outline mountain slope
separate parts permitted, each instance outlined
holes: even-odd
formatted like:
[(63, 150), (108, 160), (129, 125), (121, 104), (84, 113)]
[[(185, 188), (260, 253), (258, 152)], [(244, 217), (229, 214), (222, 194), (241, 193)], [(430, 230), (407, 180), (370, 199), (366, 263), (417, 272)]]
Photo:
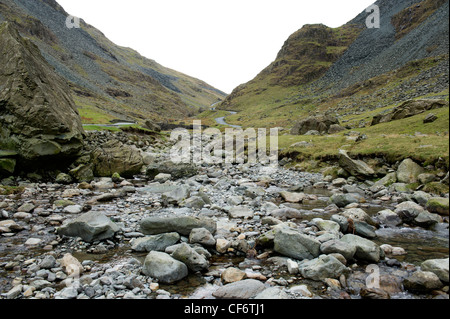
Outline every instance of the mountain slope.
[(364, 25), (368, 15), (365, 11), (344, 26), (334, 29), (321, 25), (306, 25), (287, 40), (274, 62), (251, 81), (236, 88), (217, 109), (240, 111), (235, 115), (227, 118), (230, 123), (246, 126), (268, 127), (273, 126), (291, 126), (300, 119), (318, 113), (334, 113), (339, 116), (343, 117), (395, 104), (408, 99), (430, 95), (437, 95), (448, 99), (448, 26), (449, 2), (444, 0), (381, 0), (376, 2), (381, 12), (380, 29), (369, 29)]
[(8, 20), (25, 36), (29, 37), (39, 48), (46, 59), (70, 84), (75, 102), (85, 123), (102, 123), (113, 119), (136, 120), (171, 118), (181, 118), (197, 112), (199, 108), (205, 108), (225, 97), (224, 93), (202, 81), (162, 66), (154, 61), (144, 57), (132, 49), (118, 46), (109, 40), (97, 29), (81, 20), (80, 28), (66, 28), (67, 12), (54, 0), (0, 0), (0, 22)]

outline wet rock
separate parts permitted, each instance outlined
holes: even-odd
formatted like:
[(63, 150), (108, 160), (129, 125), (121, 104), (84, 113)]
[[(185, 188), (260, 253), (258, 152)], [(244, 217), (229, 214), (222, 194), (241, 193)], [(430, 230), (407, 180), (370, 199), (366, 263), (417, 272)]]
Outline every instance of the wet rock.
[(187, 266), (183, 263), (175, 259), (166, 253), (153, 251), (146, 256), (142, 270), (143, 273), (148, 276), (157, 279), (161, 283), (165, 283), (170, 284), (178, 281), (182, 279), (188, 275), (188, 270)]
[(89, 242), (111, 238), (118, 230), (119, 232), (119, 227), (106, 216), (99, 212), (88, 212), (76, 218), (64, 223), (58, 230), (58, 234), (67, 236), (72, 237), (81, 237), (84, 241)]
[(450, 282), (449, 281), (449, 258), (445, 258), (447, 259), (431, 259), (424, 261), (421, 265), (421, 270), (431, 272), (437, 275), (440, 280), (446, 283)]
[(423, 206), (425, 206), (428, 201), (428, 200), (432, 198), (432, 195), (428, 193), (421, 191), (416, 191), (412, 194), (411, 198), (419, 204)]
[(377, 237), (376, 232), (375, 233), (376, 228), (375, 227), (370, 225), (363, 221), (357, 221), (355, 222), (354, 223), (354, 232), (355, 234), (365, 238), (372, 239)]
[(318, 230), (333, 232), (338, 233), (340, 230), (340, 225), (336, 222), (329, 220), (324, 220), (320, 218), (316, 218), (311, 221), (320, 229)]
[(386, 226), (390, 227), (394, 227), (398, 226), (402, 224), (402, 220), (396, 213), (389, 209), (385, 209), (377, 213), (376, 218), (380, 223)]
[(390, 294), (385, 291), (381, 289), (377, 288), (362, 288), (360, 292), (360, 296), (364, 299), (382, 299), (382, 300), (386, 299), (390, 299)]
[(426, 209), (431, 213), (439, 214), (440, 215), (445, 216), (449, 216), (449, 198), (438, 197), (434, 197), (429, 199), (426, 203)]
[(217, 226), (215, 221), (209, 218), (204, 217), (198, 218), (190, 216), (181, 216), (179, 217), (169, 217), (165, 218), (161, 217), (149, 217), (142, 220), (140, 224), (141, 230), (143, 234), (149, 235), (153, 235), (163, 233), (173, 232), (177, 232), (182, 235), (188, 236), (193, 229), (198, 228), (205, 228), (213, 234), (216, 232)]
[(340, 240), (331, 240), (321, 244), (320, 249), (322, 253), (327, 254), (339, 253), (340, 254), (348, 261), (348, 260), (352, 260), (356, 252), (356, 246), (345, 242)]
[(406, 289), (413, 292), (422, 293), (428, 293), (434, 290), (441, 289), (443, 285), (439, 278), (435, 273), (427, 271), (417, 271), (403, 281), (403, 284)]
[(413, 224), (424, 228), (429, 228), (441, 222), (442, 220), (440, 216), (436, 214), (429, 213), (428, 211), (423, 211), (413, 220)]
[(347, 269), (339, 260), (332, 256), (328, 255), (322, 255), (317, 258), (307, 261), (301, 262), (299, 265), (299, 270), (303, 277), (317, 281), (319, 281), (328, 278), (337, 278)]
[(175, 232), (167, 233), (139, 238), (135, 239), (131, 242), (131, 246), (132, 250), (140, 252), (160, 251), (164, 251), (166, 248), (175, 244), (180, 240), (180, 235)]
[(320, 252), (320, 247), (321, 243), (315, 239), (301, 233), (293, 229), (286, 227), (282, 227), (276, 226), (277, 228), (275, 232), (274, 239), (274, 250), (279, 253), (284, 255), (290, 257), (300, 260), (307, 259), (312, 259), (318, 257)]
[(381, 250), (379, 246), (373, 242), (369, 240), (356, 235), (350, 234), (345, 234), (340, 240), (356, 247), (355, 258), (369, 262), (378, 263), (381, 257), (380, 252)]
[(425, 211), (425, 209), (421, 206), (411, 201), (407, 201), (397, 205), (395, 209), (395, 213), (405, 222), (407, 223), (411, 223), (419, 214)]
[(335, 194), (330, 197), (330, 201), (334, 204), (341, 208), (353, 203), (359, 203), (361, 198), (362, 197), (358, 194), (352, 194), (349, 193), (345, 194)]
[(253, 279), (242, 280), (234, 283), (231, 283), (219, 288), (211, 294), (218, 299), (249, 299), (254, 297), (261, 293), (265, 288), (264, 284), (257, 280)]

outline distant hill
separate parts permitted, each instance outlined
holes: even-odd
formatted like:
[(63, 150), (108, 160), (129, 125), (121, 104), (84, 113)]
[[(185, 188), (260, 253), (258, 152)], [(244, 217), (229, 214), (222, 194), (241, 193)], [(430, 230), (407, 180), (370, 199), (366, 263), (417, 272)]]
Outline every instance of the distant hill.
[(343, 26), (336, 28), (330, 28), (324, 25), (306, 25), (289, 37), (273, 62), (252, 80), (239, 86), (217, 107), (217, 109), (239, 111), (237, 115), (228, 117), (229, 123), (247, 126), (268, 127), (281, 126), (292, 127), (295, 122), (310, 115), (331, 113), (341, 117), (357, 114), (400, 103), (405, 100), (420, 97), (431, 97), (448, 98), (449, 48), (449, 0), (381, 0), (376, 2), (380, 9), (380, 29), (368, 29), (365, 22), (370, 13), (363, 12)]
[(150, 119), (158, 120), (174, 118), (178, 119), (197, 113), (199, 109), (204, 109), (224, 98), (226, 94), (202, 81), (163, 66), (152, 60), (144, 57), (132, 49), (118, 46), (106, 38), (101, 31), (81, 20), (80, 28), (66, 28), (66, 21), (68, 14), (55, 0), (0, 0), (0, 22), (9, 21), (25, 36), (38, 46), (46, 60), (69, 82), (72, 94), (84, 123), (104, 123), (115, 119), (139, 121)]

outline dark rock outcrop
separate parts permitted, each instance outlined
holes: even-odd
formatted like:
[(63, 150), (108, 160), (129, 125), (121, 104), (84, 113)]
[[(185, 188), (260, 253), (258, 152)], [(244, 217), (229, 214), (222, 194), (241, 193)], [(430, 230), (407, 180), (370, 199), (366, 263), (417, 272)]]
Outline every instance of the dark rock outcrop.
[(0, 119), (0, 149), (12, 151), (18, 154), (14, 158), (21, 163), (22, 168), (53, 166), (69, 162), (76, 156), (83, 147), (83, 140), (84, 132), (79, 115), (70, 93), (70, 89), (64, 79), (55, 73), (53, 69), (42, 56), (38, 48), (31, 41), (20, 36), (19, 32), (9, 23), (3, 23), (0, 27), (0, 46), (1, 50), (0, 59)]

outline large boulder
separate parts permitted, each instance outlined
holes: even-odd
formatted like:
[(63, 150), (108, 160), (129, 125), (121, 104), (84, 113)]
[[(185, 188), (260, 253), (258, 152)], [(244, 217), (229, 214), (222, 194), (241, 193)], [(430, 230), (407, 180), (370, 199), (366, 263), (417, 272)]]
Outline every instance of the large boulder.
[(225, 285), (219, 288), (211, 294), (218, 299), (248, 299), (256, 297), (260, 293), (266, 289), (265, 285), (261, 282), (257, 280), (253, 279), (247, 279)]
[(189, 236), (192, 230), (196, 228), (205, 228), (213, 234), (216, 232), (217, 227), (216, 222), (209, 218), (203, 217), (199, 218), (190, 216), (180, 216), (176, 217), (149, 217), (142, 220), (140, 224), (141, 230), (144, 234), (149, 235), (154, 235), (164, 233), (173, 232), (177, 232), (182, 235)]
[(67, 236), (72, 237), (81, 237), (84, 241), (89, 242), (111, 238), (118, 230), (119, 232), (119, 227), (113, 222), (105, 215), (99, 212), (89, 212), (67, 222), (61, 226), (58, 230), (58, 234)]
[(360, 160), (354, 160), (349, 156), (345, 150), (339, 150), (339, 164), (341, 168), (342, 168), (351, 175), (356, 177), (359, 179), (364, 180), (368, 178), (372, 178), (376, 175), (374, 170), (368, 165), (364, 162)]
[(428, 293), (434, 290), (442, 288), (444, 286), (437, 275), (435, 273), (427, 271), (415, 271), (412, 275), (405, 279), (404, 278), (403, 284), (406, 290), (413, 292), (420, 293)]
[(409, 100), (403, 103), (395, 108), (391, 111), (386, 113), (379, 114), (373, 117), (371, 125), (376, 125), (380, 123), (383, 123), (402, 119), (423, 113), (430, 110), (444, 107), (448, 107), (449, 104), (450, 103), (444, 100), (434, 99), (422, 99), (418, 100)]
[(317, 131), (321, 133), (328, 133), (332, 125), (339, 125), (339, 122), (337, 118), (329, 115), (323, 115), (325, 116), (314, 117), (310, 117), (306, 119), (302, 120), (295, 124), (291, 131), (291, 135), (303, 135), (310, 131)]
[(297, 230), (283, 226), (279, 227), (277, 225), (274, 237), (274, 250), (280, 254), (300, 260), (307, 259), (312, 259), (318, 257), (320, 253), (320, 247), (321, 243), (317, 240), (299, 232)]
[(114, 173), (118, 173), (122, 177), (131, 177), (134, 175), (139, 173), (143, 165), (143, 160), (139, 150), (135, 146), (125, 145), (117, 140), (110, 140), (101, 146), (95, 149), (92, 154), (92, 161), (94, 165), (94, 175), (101, 177), (111, 177)]
[[(42, 56), (38, 47), (28, 39), (23, 38), (10, 22), (5, 22), (0, 27), (0, 66), (0, 149), (13, 151), (17, 154), (15, 157), (22, 168), (27, 169), (46, 167), (65, 166), (74, 160), (83, 147), (83, 140), (85, 133), (82, 127), (81, 119), (71, 96), (69, 86), (62, 77), (58, 75)], [(3, 170), (12, 171), (16, 165), (9, 159), (7, 163), (3, 162)]]
[(433, 197), (428, 200), (426, 204), (426, 208), (429, 212), (437, 214), (444, 216), (449, 216), (449, 198), (439, 197)]
[(406, 159), (402, 161), (397, 170), (397, 178), (398, 182), (403, 183), (417, 183), (418, 181), (418, 176), (424, 172), (424, 169), (419, 165), (410, 159)]
[(347, 269), (339, 260), (334, 257), (330, 255), (322, 255), (312, 260), (305, 261), (299, 264), (299, 268), (300, 272), (304, 278), (311, 279), (317, 281), (323, 280), (327, 278), (337, 278)]
[(448, 283), (449, 281), (449, 258), (445, 258), (447, 259), (430, 259), (425, 261), (421, 264), (421, 268), (423, 271), (427, 271), (432, 272), (437, 275), (439, 279), (443, 282)]
[(361, 260), (369, 262), (378, 263), (381, 258), (381, 248), (376, 244), (370, 240), (361, 237), (356, 235), (350, 234), (345, 234), (340, 240), (348, 244), (356, 246), (355, 258)]
[(170, 160), (156, 163), (152, 163), (147, 167), (146, 174), (151, 178), (155, 178), (159, 173), (170, 174), (174, 179), (187, 178), (196, 175), (198, 171), (195, 165), (188, 163), (174, 163)]
[(161, 283), (165, 283), (170, 284), (178, 281), (182, 279), (188, 275), (188, 270), (187, 266), (183, 263), (175, 259), (166, 253), (162, 252), (152, 251), (146, 256), (142, 270), (143, 273), (148, 276), (157, 279)]

